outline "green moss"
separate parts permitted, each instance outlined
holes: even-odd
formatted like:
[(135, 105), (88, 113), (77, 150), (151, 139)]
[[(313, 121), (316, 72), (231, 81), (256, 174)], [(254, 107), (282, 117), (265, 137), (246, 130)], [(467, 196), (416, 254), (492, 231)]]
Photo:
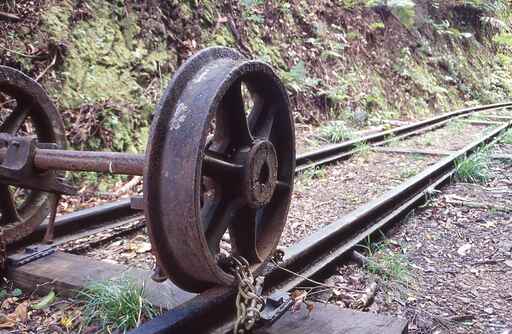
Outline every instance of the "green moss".
[(224, 25), (218, 29), (215, 33), (214, 35), (209, 38), (210, 40), (209, 46), (230, 46), (232, 47), (236, 45), (236, 42), (230, 30)]
[(286, 69), (287, 67), (283, 60), (278, 47), (271, 45), (267, 44), (258, 37), (253, 35), (249, 41), (251, 49), (264, 61), (272, 65), (277, 68)]
[[(63, 106), (67, 108), (76, 108), (85, 103), (92, 104), (111, 100), (136, 102), (137, 97), (142, 96), (141, 88), (137, 83), (135, 76), (130, 71), (133, 63), (140, 63), (147, 51), (142, 44), (137, 44), (133, 39), (133, 34), (139, 29), (133, 19), (126, 19), (117, 23), (110, 15), (112, 11), (111, 5), (94, 2), (95, 18), (89, 21), (79, 21), (69, 36), (69, 53), (65, 63), (65, 69), (62, 73), (62, 85), (55, 94)], [(131, 29), (122, 29), (122, 25), (126, 26), (129, 22)]]
[(57, 3), (59, 4), (54, 4), (47, 9), (44, 16), (42, 16), (42, 21), (43, 25), (42, 30), (48, 33), (49, 36), (56, 41), (66, 40), (69, 35), (69, 20), (72, 14), (73, 10), (73, 4), (71, 0), (64, 0)]

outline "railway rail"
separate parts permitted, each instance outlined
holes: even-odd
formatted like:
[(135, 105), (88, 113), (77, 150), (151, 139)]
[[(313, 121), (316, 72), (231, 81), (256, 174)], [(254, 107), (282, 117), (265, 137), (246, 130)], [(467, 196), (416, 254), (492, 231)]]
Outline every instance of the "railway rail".
[[(418, 136), (424, 133), (438, 129), (459, 118), (467, 118), (474, 113), (509, 107), (509, 102), (463, 109), (437, 116), (433, 118), (365, 136), (337, 144), (331, 145), (306, 153), (297, 156), (295, 173), (299, 173), (309, 168), (319, 166), (348, 158), (357, 152), (360, 143), (368, 143), (373, 145), (376, 149), (392, 140), (402, 140), (414, 136)], [(110, 203), (64, 215), (56, 218), (54, 230), (55, 237), (64, 237), (68, 240), (72, 239), (72, 234), (77, 234), (84, 229), (99, 228), (108, 229), (118, 224), (120, 220), (133, 218), (135, 216), (142, 216), (140, 210), (133, 208), (131, 199), (124, 199)], [(47, 222), (40, 225), (30, 236), (19, 243), (15, 243), (13, 248), (19, 248), (24, 245), (42, 242), (47, 226)], [(432, 154), (438, 155), (439, 151)], [(491, 124), (502, 124), (494, 122)]]
[[(293, 124), (284, 88), (269, 66), (260, 62), (247, 60), (230, 48), (209, 48), (193, 57), (179, 69), (165, 93), (153, 120), (148, 148), (145, 155), (110, 152), (89, 152), (65, 150), (62, 121), (43, 89), (23, 74), (7, 67), (0, 67), (0, 91), (14, 96), (17, 105), (0, 127), (0, 205), (2, 229), (1, 240), (8, 253), (27, 246), (34, 248), (29, 255), (9, 257), (11, 267), (21, 265), (48, 254), (58, 246), (93, 230), (109, 228), (140, 219), (143, 211), (158, 265), (156, 272), (158, 280), (170, 279), (180, 288), (197, 294), (184, 303), (135, 329), (132, 333), (145, 334), (175, 332), (224, 332), (233, 327), (237, 280), (232, 270), (233, 261), (241, 256), (247, 261), (247, 272), (265, 278), (261, 287), (267, 303), (262, 316), (263, 323), (270, 324), (290, 302), (285, 293), (311, 279), (321, 277), (329, 267), (365, 238), (402, 218), (423, 200), (426, 193), (449, 180), (454, 171), (455, 161), (474, 152), (480, 146), (492, 142), (511, 126), (510, 119), (497, 116), (492, 117), (495, 128), (480, 139), (449, 155), (414, 177), (286, 249), (279, 265), (275, 261), (275, 251), (285, 223), (292, 192), (294, 175), (306, 169), (351, 157), (363, 142), (375, 147), (437, 129), (474, 113), (512, 107), (512, 103), (502, 103), (459, 110), (429, 119), (323, 148), (295, 157)], [(76, 190), (62, 179), (61, 171), (79, 170), (144, 176), (144, 195), (56, 218), (56, 208), (61, 194), (73, 194)], [(230, 232), (234, 259), (220, 256), (219, 243), (226, 230)], [(18, 206), (7, 186), (31, 190)], [(249, 90), (253, 103), (251, 112), (246, 116), (242, 84)], [(24, 125), (29, 115), (35, 132), (29, 133)], [(133, 225), (140, 229), (142, 223)]]

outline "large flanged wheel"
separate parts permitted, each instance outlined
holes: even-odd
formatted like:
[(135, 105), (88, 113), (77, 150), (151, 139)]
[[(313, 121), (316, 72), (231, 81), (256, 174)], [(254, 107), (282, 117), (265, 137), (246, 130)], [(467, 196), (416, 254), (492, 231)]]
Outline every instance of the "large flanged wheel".
[[(7, 133), (11, 135), (33, 136), (43, 143), (55, 143), (64, 148), (66, 141), (63, 122), (57, 110), (43, 88), (31, 78), (12, 68), (0, 65), (0, 133)], [(8, 244), (18, 240), (30, 234), (45, 219), (56, 202), (56, 195), (40, 191), (31, 190), (0, 184), (0, 228), (3, 233), (2, 240)]]
[(161, 100), (153, 121), (146, 156), (144, 179), (144, 197), (151, 241), (160, 265), (169, 278), (183, 289), (198, 292), (215, 285), (228, 285), (234, 283), (234, 277), (220, 263), (221, 241), (228, 230), (232, 255), (244, 257), (250, 263), (252, 272), (256, 272), (276, 248), (285, 224), (292, 193), (295, 159), (294, 126), (287, 95), (281, 83), (269, 65), (258, 61), (248, 60), (234, 50), (225, 48), (210, 48), (202, 51), (190, 59), (178, 70)]

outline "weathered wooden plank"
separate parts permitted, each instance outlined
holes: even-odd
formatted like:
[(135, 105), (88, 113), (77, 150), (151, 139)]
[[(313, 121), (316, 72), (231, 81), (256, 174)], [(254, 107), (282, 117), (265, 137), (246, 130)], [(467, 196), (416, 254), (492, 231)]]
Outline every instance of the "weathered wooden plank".
[(62, 296), (73, 296), (79, 290), (92, 282), (123, 277), (129, 277), (139, 284), (143, 285), (146, 297), (155, 306), (168, 309), (178, 305), (190, 299), (194, 295), (178, 288), (170, 282), (158, 283), (151, 280), (151, 272), (118, 264), (112, 264), (95, 260), (88, 257), (59, 252), (50, 255), (19, 267), (8, 269), (7, 276), (16, 286), (26, 289), (32, 289), (37, 287), (37, 293), (44, 294), (53, 289)]
[(390, 316), (371, 313), (359, 312), (341, 308), (331, 304), (325, 304), (315, 303), (313, 311), (309, 314), (305, 307), (296, 312), (288, 312), (270, 328), (256, 331), (257, 334), (364, 334), (404, 334), (408, 333), (408, 324), (406, 320), (399, 318)]

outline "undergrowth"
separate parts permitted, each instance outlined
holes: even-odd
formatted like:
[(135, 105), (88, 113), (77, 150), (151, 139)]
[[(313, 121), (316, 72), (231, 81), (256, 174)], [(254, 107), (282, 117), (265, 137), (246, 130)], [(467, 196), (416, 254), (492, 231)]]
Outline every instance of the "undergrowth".
[(501, 143), (505, 144), (512, 145), (512, 130), (508, 130), (503, 136), (501, 140)]
[(339, 122), (332, 122), (320, 127), (319, 132), (320, 137), (327, 141), (331, 143), (339, 143), (343, 141), (349, 140), (354, 138), (354, 134), (352, 130), (346, 127), (343, 123)]
[(325, 169), (320, 166), (315, 166), (306, 169), (300, 174), (299, 178), (303, 183), (308, 184), (314, 180), (322, 179), (326, 177), (327, 173)]
[(142, 321), (153, 317), (157, 314), (157, 310), (144, 298), (144, 288), (139, 286), (133, 281), (127, 278), (94, 283), (82, 290), (78, 292), (78, 296), (84, 303), (84, 307), (82, 313), (83, 317), (82, 330), (95, 323), (99, 324), (103, 333), (110, 333), (118, 331), (123, 332), (136, 327), (140, 325)]
[(460, 182), (473, 183), (484, 183), (488, 181), (490, 177), (490, 172), (489, 165), (490, 161), (488, 149), (486, 148), (480, 149), (470, 156), (459, 159), (455, 162), (456, 170), (455, 175), (455, 179)]
[(406, 283), (410, 278), (410, 273), (408, 260), (404, 255), (400, 253), (400, 250), (393, 249), (395, 245), (389, 240), (374, 243), (369, 239), (367, 239), (365, 245), (359, 245), (367, 251), (368, 262), (366, 265), (366, 269), (369, 273), (380, 276), (383, 280), (392, 280)]

